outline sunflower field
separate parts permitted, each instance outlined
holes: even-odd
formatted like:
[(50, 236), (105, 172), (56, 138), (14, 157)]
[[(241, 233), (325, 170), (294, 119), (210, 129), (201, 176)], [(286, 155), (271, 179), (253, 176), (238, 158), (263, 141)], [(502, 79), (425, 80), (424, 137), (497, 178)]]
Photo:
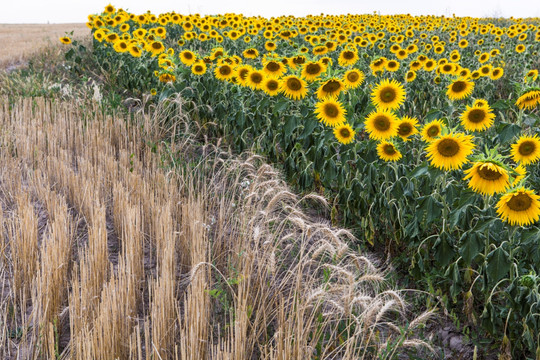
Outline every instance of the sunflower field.
[[(540, 226), (540, 172), (537, 165), (540, 158), (540, 79), (540, 19), (507, 19), (431, 16), (330, 15), (268, 18), (228, 14), (210, 16), (148, 13), (132, 14), (109, 4), (101, 14), (90, 15), (87, 24), (93, 35), (93, 47), (100, 67), (112, 75), (107, 79), (111, 89), (132, 97), (148, 97), (150, 102), (167, 103), (172, 94), (183, 98), (181, 111), (188, 112), (204, 137), (221, 138), (235, 151), (251, 150), (282, 166), (291, 184), (304, 191), (317, 191), (332, 201), (332, 221), (353, 228), (365, 246), (388, 255), (401, 271), (408, 273), (416, 288), (431, 292), (433, 302), (441, 301), (459, 324), (517, 357), (540, 355)], [(65, 55), (75, 72), (79, 71), (83, 46), (67, 37), (60, 39), (70, 48)]]

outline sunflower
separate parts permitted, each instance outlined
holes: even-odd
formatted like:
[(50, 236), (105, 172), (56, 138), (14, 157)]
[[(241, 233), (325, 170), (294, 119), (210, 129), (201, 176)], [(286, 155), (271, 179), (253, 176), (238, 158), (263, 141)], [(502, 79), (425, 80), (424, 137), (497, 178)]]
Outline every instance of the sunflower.
[(460, 100), (470, 96), (474, 88), (474, 83), (463, 78), (459, 78), (449, 85), (446, 94), (450, 100)]
[(71, 38), (66, 36), (64, 37), (60, 37), (60, 42), (63, 44), (71, 44), (72, 42)]
[(425, 71), (431, 72), (432, 71), (436, 68), (437, 64), (434, 60), (430, 59), (428, 59), (423, 65)]
[(489, 106), (487, 100), (483, 99), (476, 99), (473, 104), (473, 107), (484, 107)]
[(398, 122), (395, 114), (390, 111), (386, 109), (380, 109), (382, 110), (373, 111), (368, 115), (365, 121), (365, 126), (366, 130), (369, 134), (369, 137), (376, 140), (385, 140), (397, 135), (398, 127)]
[(515, 51), (518, 53), (522, 53), (526, 50), (526, 46), (522, 44), (518, 44), (515, 48)]
[(493, 68), (489, 76), (491, 80), (496, 80), (500, 79), (503, 75), (504, 73), (504, 69), (500, 67)]
[(377, 146), (377, 153), (380, 158), (385, 161), (396, 161), (402, 158), (402, 155), (393, 143), (388, 141), (381, 141)]
[(165, 48), (162, 42), (158, 41), (156, 41), (149, 44), (149, 50), (152, 54), (152, 56), (155, 56), (165, 51)]
[(484, 65), (478, 70), (481, 76), (489, 76), (491, 74), (493, 66), (489, 64), (485, 65)]
[(239, 84), (243, 86), (248, 86), (247, 79), (248, 73), (254, 69), (249, 65), (240, 65), (235, 68), (235, 77), (236, 77)]
[(347, 144), (351, 143), (354, 139), (356, 133), (348, 123), (344, 123), (344, 124), (336, 126), (333, 131), (336, 138), (339, 142), (343, 144)]
[(402, 85), (395, 80), (391, 80), (386, 79), (377, 85), (373, 90), (371, 95), (372, 101), (376, 106), (377, 108), (384, 109), (389, 109), (393, 110), (399, 108), (405, 99), (405, 91)]
[(524, 165), (534, 163), (540, 159), (540, 140), (536, 134), (533, 136), (521, 136), (519, 140), (515, 144), (511, 145), (511, 153), (513, 160), (517, 163), (519, 162)]
[(304, 79), (311, 82), (311, 81), (315, 81), (320, 75), (326, 71), (327, 67), (326, 65), (325, 65), (321, 62), (308, 62), (304, 64), (303, 64), (302, 68), (301, 75)]
[(276, 96), (279, 92), (279, 86), (280, 86), (279, 82), (280, 81), (275, 78), (271, 77), (268, 77), (263, 81), (261, 89), (267, 94), (271, 96)]
[(524, 82), (530, 82), (535, 81), (538, 77), (538, 70), (534, 69), (533, 70), (529, 70), (524, 78)]
[(264, 81), (266, 77), (263, 71), (252, 69), (248, 74), (246, 80), (246, 84), (250, 87), (255, 90), (261, 89)]
[(302, 99), (307, 95), (308, 91), (306, 82), (302, 79), (294, 75), (290, 75), (281, 79), (280, 87), (280, 91), (284, 93), (288, 97), (295, 100)]
[(365, 78), (365, 76), (363, 72), (357, 69), (353, 69), (346, 71), (342, 79), (343, 83), (344, 83), (346, 88), (351, 89), (352, 89), (356, 88), (362, 84)]
[(468, 186), (475, 192), (485, 195), (492, 195), (503, 192), (509, 187), (509, 174), (504, 168), (490, 161), (479, 161), (474, 163), (470, 169), (463, 171), (467, 175), (462, 179), (466, 180), (470, 178)]
[(397, 135), (401, 137), (404, 141), (411, 141), (410, 137), (418, 132), (417, 128), (418, 122), (416, 118), (412, 118), (407, 116), (405, 116), (400, 119), (398, 123)]
[(316, 93), (318, 99), (323, 99), (327, 97), (337, 97), (340, 92), (345, 90), (345, 84), (339, 79), (335, 78), (331, 78), (323, 83), (318, 89)]
[(424, 141), (430, 142), (436, 139), (441, 133), (444, 126), (444, 125), (441, 120), (434, 120), (430, 122), (426, 124), (425, 124), (422, 130), (422, 137)]
[(483, 131), (492, 126), (494, 117), (496, 115), (492, 113), (492, 109), (487, 105), (483, 106), (479, 106), (473, 105), (472, 107), (466, 106), (466, 111), (460, 116), (461, 123), (467, 131)]
[(128, 50), (130, 54), (134, 57), (141, 57), (142, 55), (142, 51), (140, 47), (136, 44), (131, 44), (133, 45), (130, 45)]
[(344, 49), (340, 54), (338, 60), (338, 64), (343, 67), (348, 67), (346, 66), (354, 65), (359, 59), (359, 57), (357, 51), (350, 50), (348, 49)]
[(182, 63), (186, 65), (187, 66), (191, 66), (195, 63), (196, 59), (196, 57), (194, 53), (188, 50), (184, 50), (180, 52), (179, 57)]
[(267, 41), (265, 44), (265, 49), (268, 51), (275, 51), (277, 47), (276, 43), (272, 41)]
[(280, 77), (286, 70), (285, 66), (280, 62), (271, 60), (266, 63), (263, 68), (263, 71), (268, 75), (276, 77)]
[(382, 71), (383, 71), (387, 60), (385, 57), (380, 57), (371, 62), (369, 66), (374, 74), (377, 74), (377, 72)]
[(442, 74), (453, 74), (455, 71), (455, 64), (450, 63), (446, 63), (439, 66), (438, 65), (437, 71), (438, 71)]
[(388, 71), (393, 72), (397, 71), (400, 67), (400, 63), (398, 61), (394, 60), (389, 60), (385, 65), (385, 69)]
[(346, 110), (344, 109), (342, 104), (335, 99), (331, 98), (326, 98), (316, 104), (315, 114), (319, 120), (327, 126), (336, 127), (345, 123), (346, 121), (345, 114), (346, 116)]
[(473, 137), (462, 133), (449, 133), (449, 134), (441, 136), (437, 139), (433, 140), (426, 148), (427, 155), (432, 165), (440, 169), (448, 170), (461, 168), (462, 165), (468, 161), (467, 158), (472, 152), (475, 146), (472, 142)]
[(177, 79), (176, 78), (175, 75), (167, 73), (166, 73), (159, 75), (159, 81), (164, 83), (173, 82)]
[(526, 168), (521, 164), (514, 168), (514, 170), (516, 174), (514, 179), (512, 183), (512, 187), (514, 187), (518, 186), (521, 181), (525, 178), (526, 174)]
[(521, 109), (531, 109), (535, 108), (539, 103), (540, 105), (540, 90), (536, 88), (533, 88), (526, 92), (518, 98), (518, 99), (515, 104), (516, 105)]
[(202, 62), (198, 62), (192, 65), (191, 70), (192, 73), (196, 75), (202, 75), (206, 73), (207, 68), (205, 63), (201, 61)]
[(417, 75), (416, 76), (416, 72), (412, 70), (409, 70), (406, 74), (405, 78), (406, 82), (411, 82), (415, 80)]
[(259, 53), (257, 49), (253, 48), (249, 48), (245, 50), (242, 53), (245, 58), (250, 59), (256, 59), (259, 55)]
[(221, 65), (216, 67), (214, 70), (215, 77), (219, 80), (223, 80), (223, 81), (232, 79), (233, 76), (234, 78), (234, 72), (232, 66), (228, 64), (223, 64)]
[(535, 194), (532, 190), (523, 187), (519, 187), (502, 196), (497, 205), (497, 212), (502, 220), (510, 223), (510, 225), (517, 225), (522, 226), (534, 223), (540, 218), (540, 207), (539, 196)]

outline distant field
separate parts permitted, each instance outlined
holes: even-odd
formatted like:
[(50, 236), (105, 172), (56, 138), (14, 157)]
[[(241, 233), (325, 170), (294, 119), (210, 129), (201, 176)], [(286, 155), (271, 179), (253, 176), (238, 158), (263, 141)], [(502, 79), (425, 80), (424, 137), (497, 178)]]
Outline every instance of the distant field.
[(91, 31), (82, 23), (80, 24), (0, 24), (0, 46), (2, 50), (0, 53), (0, 68), (6, 67), (23, 62), (28, 56), (51, 44), (59, 43), (59, 37), (64, 36), (66, 32), (74, 31), (74, 38), (80, 38), (89, 35)]

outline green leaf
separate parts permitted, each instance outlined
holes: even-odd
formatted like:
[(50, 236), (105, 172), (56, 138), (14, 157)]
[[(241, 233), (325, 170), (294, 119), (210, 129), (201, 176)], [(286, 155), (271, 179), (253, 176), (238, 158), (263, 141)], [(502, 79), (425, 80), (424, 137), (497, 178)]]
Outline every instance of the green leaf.
[(497, 282), (507, 275), (510, 269), (511, 263), (509, 258), (509, 254), (501, 246), (488, 254), (487, 259), (487, 274), (489, 279), (493, 282)]
[(438, 266), (443, 267), (447, 266), (453, 259), (454, 255), (454, 252), (447, 235), (444, 233), (440, 235), (440, 236), (436, 244), (438, 243), (435, 250), (435, 257)]
[(289, 142), (291, 137), (291, 136), (296, 127), (296, 119), (293, 117), (295, 116), (289, 116), (284, 126), (284, 133), (285, 137)]
[(491, 108), (499, 110), (507, 110), (511, 108), (511, 106), (504, 100), (498, 100), (498, 101), (491, 105)]
[(476, 234), (471, 232), (467, 232), (462, 235), (461, 240), (461, 245), (459, 251), (462, 258), (465, 263), (465, 265), (470, 266), (473, 259), (479, 254), (483, 247), (482, 241)]
[(511, 141), (516, 135), (520, 133), (522, 129), (519, 125), (513, 124), (502, 124), (498, 129), (498, 141), (501, 143), (505, 143)]
[(441, 218), (440, 217), (442, 213), (443, 204), (436, 200), (431, 196), (426, 196), (418, 200), (420, 200), (419, 204), (416, 209), (419, 217), (421, 218), (426, 217), (426, 224), (430, 224), (433, 220)]

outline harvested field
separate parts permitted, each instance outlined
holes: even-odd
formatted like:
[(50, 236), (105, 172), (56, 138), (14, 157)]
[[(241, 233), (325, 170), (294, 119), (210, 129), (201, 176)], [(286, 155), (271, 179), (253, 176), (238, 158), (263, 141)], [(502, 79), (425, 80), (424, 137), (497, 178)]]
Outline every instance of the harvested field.
[(59, 44), (59, 38), (69, 32), (73, 31), (73, 38), (82, 38), (90, 35), (90, 31), (85, 24), (0, 24), (0, 47), (3, 49), (0, 53), (0, 68), (13, 67), (25, 62), (31, 55), (35, 54), (51, 45)]
[[(300, 200), (288, 190), (276, 171), (256, 157), (235, 158), (210, 145), (191, 148), (189, 138), (165, 146), (160, 120), (167, 115), (158, 111), (155, 116), (137, 114), (132, 121), (103, 115), (98, 106), (81, 109), (72, 104), (37, 98), (18, 99), (10, 105), (5, 97), (0, 102), (0, 249), (0, 358), (141, 359), (308, 359), (319, 353), (320, 358), (392, 358), (398, 350), (426, 344), (409, 336), (431, 316), (423, 313), (404, 328), (408, 308), (399, 293), (390, 288), (373, 262), (350, 249), (345, 240), (353, 237), (349, 232), (310, 220), (300, 209), (300, 203), (325, 203), (316, 194)], [(182, 127), (182, 119), (174, 119)]]

